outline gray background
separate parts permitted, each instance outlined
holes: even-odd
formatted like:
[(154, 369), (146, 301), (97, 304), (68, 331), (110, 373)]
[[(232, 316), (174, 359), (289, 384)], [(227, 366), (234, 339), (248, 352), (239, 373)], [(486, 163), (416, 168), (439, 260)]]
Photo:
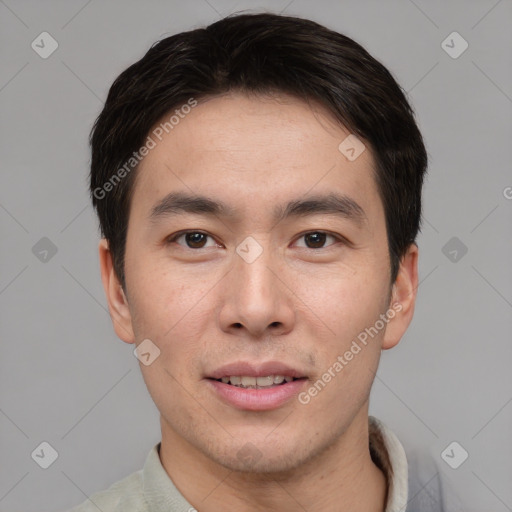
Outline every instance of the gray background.
[[(408, 93), (427, 144), (431, 164), (424, 194), (425, 222), (419, 241), (421, 282), (414, 323), (398, 347), (384, 354), (372, 394), (371, 412), (389, 425), (406, 445), (429, 451), (438, 463), (438, 469), (463, 498), (465, 512), (512, 510), (512, 374), (511, 370), (512, 286), (512, 153), (512, 4), (511, 0), (445, 1), (398, 0), (374, 1), (282, 0), (261, 2), (220, 0), (122, 2), (0, 0), (0, 93), (2, 186), (0, 190), (1, 254), (0, 295), (1, 326), (0, 391), (0, 511), (57, 511), (83, 501), (88, 495), (141, 468), (148, 451), (160, 438), (158, 415), (143, 382), (133, 348), (117, 339), (111, 326), (100, 278), (97, 257), (98, 230), (87, 193), (88, 133), (114, 78), (161, 37), (210, 23), (233, 11), (265, 9), (308, 17), (353, 37), (387, 66)], [(43, 30), (49, 32), (60, 46), (48, 59), (42, 59), (30, 46)], [(454, 440), (470, 454), (458, 469), (451, 469), (439, 455)], [(58, 451), (58, 459), (45, 471), (30, 456), (44, 440)], [(470, 44), (467, 50), (454, 60), (440, 44), (455, 30)], [(45, 236), (58, 248), (44, 256)]]

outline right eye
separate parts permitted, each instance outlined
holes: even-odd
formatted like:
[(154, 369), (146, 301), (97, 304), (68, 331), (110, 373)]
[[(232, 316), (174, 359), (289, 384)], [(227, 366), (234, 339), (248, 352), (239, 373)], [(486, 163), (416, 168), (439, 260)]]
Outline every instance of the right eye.
[[(192, 249), (200, 249), (214, 246), (218, 246), (211, 236), (203, 232), (199, 231), (187, 230), (189, 231), (183, 231), (170, 236), (166, 242), (171, 243), (175, 242), (184, 247)], [(209, 238), (214, 242), (207, 246), (207, 239)]]

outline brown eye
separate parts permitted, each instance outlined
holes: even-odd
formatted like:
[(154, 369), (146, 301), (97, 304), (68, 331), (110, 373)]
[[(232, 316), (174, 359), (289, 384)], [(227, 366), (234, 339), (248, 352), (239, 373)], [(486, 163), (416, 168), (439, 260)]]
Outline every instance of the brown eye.
[(311, 232), (313, 233), (308, 233), (304, 235), (304, 239), (307, 247), (312, 248), (321, 248), (324, 246), (326, 239), (328, 235), (322, 232)]
[(181, 246), (185, 248), (196, 249), (200, 249), (204, 248), (213, 247), (217, 245), (214, 239), (209, 235), (205, 233), (197, 231), (188, 231), (176, 234), (168, 239), (168, 243), (176, 243)]
[(207, 235), (197, 232), (193, 232), (191, 233), (186, 233), (185, 236), (185, 240), (189, 248), (200, 248), (204, 247), (205, 243), (206, 243)]
[(322, 231), (312, 231), (301, 234), (297, 239), (294, 245), (303, 249), (326, 249), (337, 244), (345, 245), (346, 241), (343, 236)]

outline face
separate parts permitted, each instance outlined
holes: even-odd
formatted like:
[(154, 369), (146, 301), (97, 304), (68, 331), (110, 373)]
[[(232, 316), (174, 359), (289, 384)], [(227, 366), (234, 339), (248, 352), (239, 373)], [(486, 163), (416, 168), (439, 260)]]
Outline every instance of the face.
[[(148, 338), (161, 353), (150, 365), (140, 364), (147, 387), (161, 414), (163, 442), (180, 443), (226, 468), (243, 471), (283, 471), (296, 468), (334, 444), (360, 414), (366, 415), (368, 398), (381, 350), (395, 344), (409, 321), (390, 300), (390, 269), (384, 212), (373, 174), (374, 163), (369, 146), (352, 162), (337, 147), (350, 134), (324, 111), (289, 97), (257, 98), (234, 94), (202, 101), (165, 134), (139, 165), (130, 212), (126, 245), (126, 295), (115, 305), (113, 287), (108, 275), (108, 254), (101, 266), (117, 334), (126, 342), (139, 344)], [(263, 377), (259, 380), (245, 379), (242, 384), (269, 384), (268, 375), (294, 377), (293, 381), (262, 389), (242, 389), (222, 377)]]

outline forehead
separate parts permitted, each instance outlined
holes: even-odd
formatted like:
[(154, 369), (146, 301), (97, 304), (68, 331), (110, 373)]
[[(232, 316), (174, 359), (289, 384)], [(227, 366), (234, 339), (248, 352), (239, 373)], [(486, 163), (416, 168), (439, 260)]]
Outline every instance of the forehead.
[[(146, 211), (151, 208), (153, 202), (174, 190), (198, 193), (218, 198), (243, 209), (253, 205), (255, 201), (281, 203), (284, 197), (292, 200), (311, 191), (318, 194), (330, 192), (334, 189), (356, 198), (378, 199), (374, 175), (374, 161), (369, 147), (363, 144), (364, 151), (352, 162), (339, 149), (341, 143), (352, 134), (326, 110), (318, 104), (310, 105), (298, 99), (284, 95), (269, 97), (230, 94), (198, 102), (195, 107), (171, 112), (155, 125), (149, 135), (155, 144), (138, 167), (134, 193), (134, 203), (143, 203)], [(172, 124), (167, 121), (178, 111), (172, 120)]]

